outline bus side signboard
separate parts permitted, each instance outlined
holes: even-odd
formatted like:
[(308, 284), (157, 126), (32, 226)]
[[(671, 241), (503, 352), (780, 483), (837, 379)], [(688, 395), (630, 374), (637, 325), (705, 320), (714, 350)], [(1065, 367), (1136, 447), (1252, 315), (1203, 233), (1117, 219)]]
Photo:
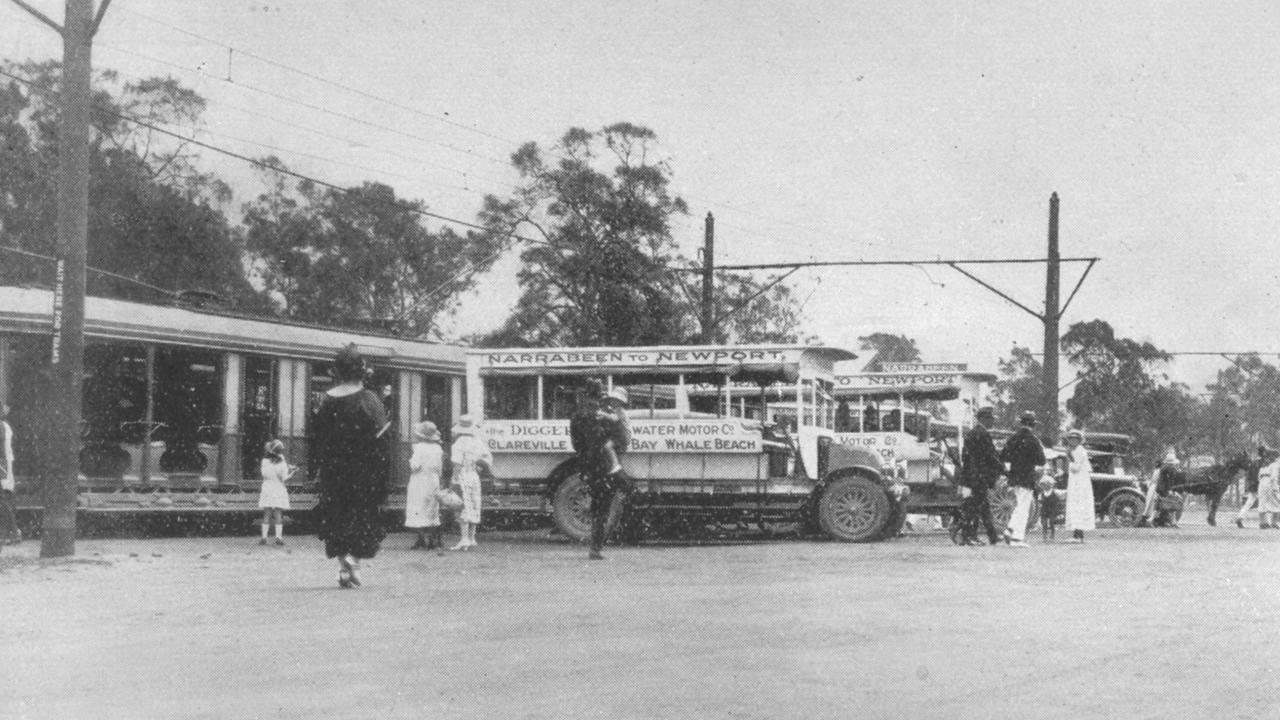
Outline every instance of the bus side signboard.
[[(638, 419), (630, 421), (632, 438), (629, 451), (633, 453), (761, 453), (763, 449), (760, 425), (732, 418), (714, 419), (652, 420)], [(482, 434), (490, 450), (496, 453), (573, 453), (568, 420), (486, 420), (482, 427)]]

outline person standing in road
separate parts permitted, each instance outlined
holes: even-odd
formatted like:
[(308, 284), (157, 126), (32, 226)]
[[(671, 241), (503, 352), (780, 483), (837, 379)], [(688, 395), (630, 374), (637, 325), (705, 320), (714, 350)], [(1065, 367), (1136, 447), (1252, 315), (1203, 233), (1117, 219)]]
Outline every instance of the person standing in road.
[(1280, 529), (1280, 452), (1269, 451), (1262, 461), (1266, 464), (1261, 468), (1259, 475), (1258, 506), (1260, 529)]
[(1259, 477), (1260, 471), (1267, 461), (1265, 457), (1269, 451), (1265, 445), (1260, 445), (1257, 451), (1257, 456), (1246, 468), (1244, 495), (1236, 519), (1237, 528), (1245, 528), (1244, 522), (1247, 513), (1258, 506)]
[(275, 530), (275, 544), (283, 547), (283, 511), (290, 509), (290, 502), (286, 483), (296, 470), (295, 466), (290, 466), (284, 456), (285, 449), (282, 440), (274, 439), (267, 443), (264, 449), (264, 456), (260, 463), (260, 474), (262, 481), (260, 489), (258, 507), (263, 510), (260, 545), (266, 545), (270, 527), (274, 522)]
[[(1146, 489), (1146, 502), (1142, 518), (1136, 527), (1149, 527), (1154, 526), (1160, 514), (1159, 505), (1159, 499), (1168, 495), (1180, 463), (1179, 459), (1174, 448), (1170, 447), (1167, 451), (1160, 466), (1154, 470)], [(1161, 522), (1167, 522), (1170, 527), (1177, 528), (1176, 522), (1167, 516)]]
[(1033, 411), (1024, 411), (1019, 418), (1020, 428), (1006, 443), (1000, 455), (1000, 461), (1009, 465), (1009, 484), (1014, 493), (1016, 501), (1009, 524), (1004, 531), (1006, 542), (1012, 547), (1026, 547), (1025, 534), (1036, 484), (1040, 476), (1040, 469), (1046, 461), (1042, 443), (1033, 431), (1038, 419)]
[(19, 544), (23, 538), (17, 523), (15, 505), (16, 483), (13, 467), (13, 432), (7, 421), (9, 409), (6, 403), (0, 399), (0, 533), (4, 533), (0, 539), (5, 544)]
[(1087, 451), (1083, 445), (1084, 433), (1077, 429), (1071, 429), (1065, 436), (1068, 464), (1067, 494), (1065, 512), (1066, 527), (1072, 531), (1071, 543), (1084, 543), (1084, 531), (1093, 531), (1096, 527), (1096, 515), (1091, 475), (1091, 466)]
[(481, 476), (490, 474), (493, 461), (491, 452), (477, 435), (478, 429), (471, 415), (462, 415), (452, 430), (453, 439), (451, 448), (452, 484), (457, 486), (463, 499), (463, 505), (458, 514), (460, 540), (449, 550), (466, 551), (477, 546), (476, 529), (481, 520)]
[(612, 401), (606, 398), (602, 383), (593, 379), (587, 382), (579, 406), (570, 421), (571, 442), (577, 458), (577, 466), (590, 498), (591, 518), (591, 542), (588, 556), (589, 560), (603, 560), (602, 550), (610, 530), (609, 522), (617, 485), (626, 482), (620, 471), (611, 476), (612, 458), (606, 448), (612, 446), (613, 453), (625, 452), (629, 444), (629, 430), (624, 420), (614, 417), (617, 413), (610, 408), (613, 402), (625, 404), (626, 399), (621, 388), (614, 389), (618, 394)]
[(961, 465), (960, 492), (963, 499), (961, 507), (962, 535), (961, 545), (979, 545), (978, 532), (980, 522), (985, 530), (990, 543), (994, 545), (999, 539), (999, 533), (995, 527), (988, 495), (995, 485), (1004, 470), (988, 429), (994, 422), (994, 409), (988, 406), (980, 408), (977, 413), (975, 426), (965, 434)]
[(339, 561), (339, 587), (360, 588), (359, 561), (375, 556), (385, 535), (380, 515), (380, 506), (386, 500), (390, 462), (386, 437), (389, 427), (383, 404), (377, 395), (363, 386), (366, 370), (364, 359), (353, 344), (338, 351), (334, 364), (336, 385), (324, 393), (322, 402), (312, 419), (308, 438), (308, 477), (313, 480), (318, 477), (319, 495), (313, 514), (318, 524), (318, 537), (324, 542), (326, 555)]
[(424, 421), (414, 425), (412, 432), (413, 443), (410, 464), (410, 476), (406, 492), (405, 526), (418, 534), (412, 549), (439, 549), (441, 545), (441, 529), (440, 504), (437, 495), (439, 490), (443, 468), (443, 455), (440, 432), (434, 422)]

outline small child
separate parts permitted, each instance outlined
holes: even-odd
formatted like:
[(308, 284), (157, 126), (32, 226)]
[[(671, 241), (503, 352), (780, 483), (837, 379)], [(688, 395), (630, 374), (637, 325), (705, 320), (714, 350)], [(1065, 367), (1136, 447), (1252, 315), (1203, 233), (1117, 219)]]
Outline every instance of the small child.
[[(624, 434), (629, 436), (629, 423), (625, 408), (629, 400), (628, 394), (625, 388), (615, 387), (606, 394), (596, 413), (596, 417), (605, 427), (614, 428), (621, 428)], [(606, 475), (615, 477), (623, 470), (616, 445), (611, 431), (600, 450), (602, 463), (607, 468)]]
[(283, 510), (290, 509), (288, 492), (285, 483), (293, 474), (297, 468), (288, 464), (284, 456), (284, 445), (278, 438), (265, 444), (265, 454), (260, 465), (262, 481), (258, 506), (263, 510), (260, 545), (266, 545), (270, 524), (275, 523), (275, 544), (281, 546), (285, 544), (282, 537)]
[(1040, 517), (1043, 541), (1053, 541), (1055, 534), (1055, 522), (1057, 517), (1063, 510), (1062, 498), (1055, 486), (1054, 480), (1047, 476), (1041, 478), (1037, 485), (1037, 498), (1039, 505)]

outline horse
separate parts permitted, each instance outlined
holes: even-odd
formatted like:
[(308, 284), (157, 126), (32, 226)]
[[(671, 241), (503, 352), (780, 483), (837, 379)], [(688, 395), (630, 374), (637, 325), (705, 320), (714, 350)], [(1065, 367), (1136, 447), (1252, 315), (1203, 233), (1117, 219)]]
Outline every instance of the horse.
[(1216, 514), (1222, 497), (1227, 489), (1234, 481), (1237, 473), (1247, 471), (1252, 460), (1247, 452), (1241, 452), (1222, 463), (1218, 463), (1189, 473), (1180, 469), (1174, 470), (1168, 489), (1173, 492), (1203, 496), (1208, 506), (1207, 524), (1216, 527)]

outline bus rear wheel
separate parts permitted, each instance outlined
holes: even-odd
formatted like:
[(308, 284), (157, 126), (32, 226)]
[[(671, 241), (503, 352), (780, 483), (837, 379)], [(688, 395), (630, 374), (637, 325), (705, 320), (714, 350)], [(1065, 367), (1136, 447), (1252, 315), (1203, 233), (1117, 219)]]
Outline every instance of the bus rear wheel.
[(889, 521), (892, 510), (889, 499), (883, 489), (873, 481), (857, 477), (845, 477), (833, 480), (824, 489), (818, 504), (818, 521), (823, 532), (833, 539), (848, 542), (865, 542), (877, 539)]

